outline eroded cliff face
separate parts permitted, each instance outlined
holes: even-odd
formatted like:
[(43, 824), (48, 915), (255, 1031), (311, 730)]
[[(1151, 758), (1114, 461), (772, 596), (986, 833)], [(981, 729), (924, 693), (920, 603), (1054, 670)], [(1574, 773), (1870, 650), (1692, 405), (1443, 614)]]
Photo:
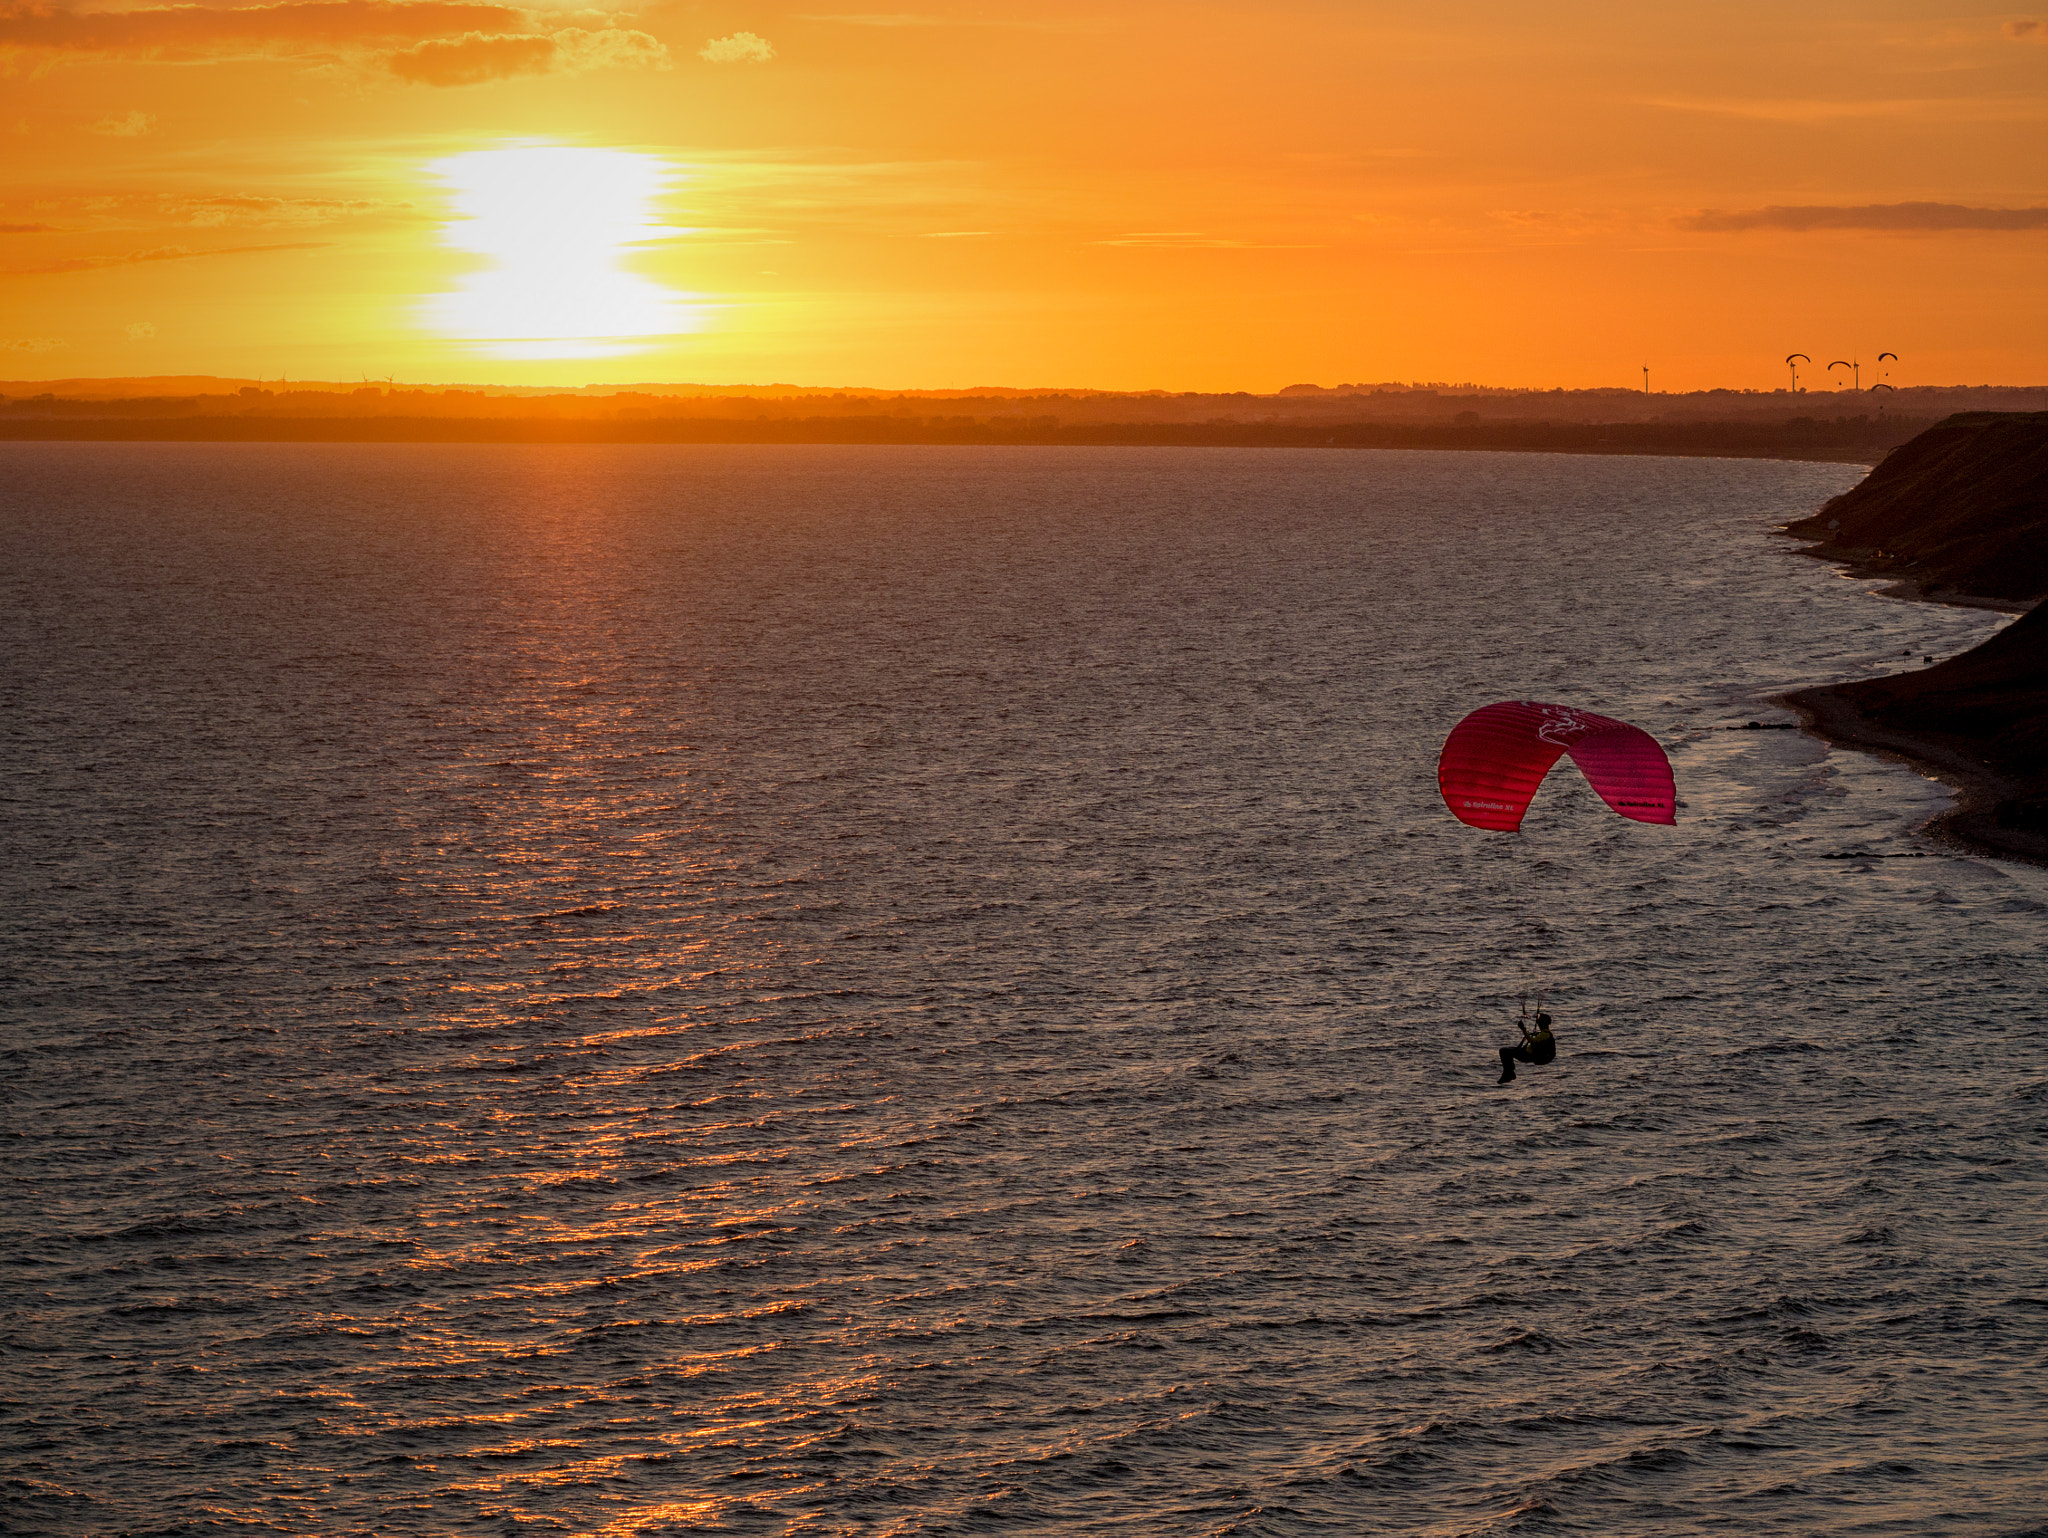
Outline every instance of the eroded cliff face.
[(1893, 450), (1856, 488), (1830, 501), (1819, 513), (1787, 526), (1787, 533), (1821, 542), (1812, 553), (1855, 563), (1914, 581), (1931, 597), (1971, 595), (2022, 605), (2048, 595), (2048, 413), (1977, 412), (1954, 415)]
[[(1970, 413), (1949, 418), (1892, 452), (1863, 482), (1786, 532), (1823, 541), (1811, 552), (1898, 576), (1929, 598), (1976, 597), (2023, 609), (2048, 595), (2048, 413)], [(1922, 763), (1962, 790), (1962, 806), (1941, 820), (1952, 834), (2004, 853), (2048, 861), (2048, 604), (2041, 604), (1978, 647), (1928, 668), (1881, 678), (1807, 689), (1786, 697), (1821, 735), (1844, 745), (1898, 754)]]

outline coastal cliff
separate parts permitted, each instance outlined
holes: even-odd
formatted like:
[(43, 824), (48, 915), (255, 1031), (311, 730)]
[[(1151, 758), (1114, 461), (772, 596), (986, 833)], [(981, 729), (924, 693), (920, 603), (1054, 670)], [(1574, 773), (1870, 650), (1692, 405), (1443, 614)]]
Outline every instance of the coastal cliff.
[(1808, 553), (1849, 564), (1866, 573), (1896, 575), (1923, 596), (1943, 601), (1990, 599), (1998, 607), (2023, 607), (2048, 593), (2048, 413), (1969, 412), (1951, 416), (1892, 450), (1863, 481), (1812, 516), (1786, 526), (1786, 533), (1820, 542)]
[[(1922, 596), (1994, 599), (1999, 607), (2024, 607), (2048, 593), (2048, 414), (1974, 413), (1951, 418), (1897, 449), (1864, 482), (1786, 532), (1826, 540), (1816, 551), (1909, 581)], [(2048, 861), (2048, 606), (2033, 608), (1989, 641), (1936, 665), (1904, 674), (1803, 690), (1784, 697), (1819, 735), (1840, 745), (1893, 754), (1919, 764), (1959, 791), (1959, 806), (1936, 822), (1936, 830), (2002, 854)]]

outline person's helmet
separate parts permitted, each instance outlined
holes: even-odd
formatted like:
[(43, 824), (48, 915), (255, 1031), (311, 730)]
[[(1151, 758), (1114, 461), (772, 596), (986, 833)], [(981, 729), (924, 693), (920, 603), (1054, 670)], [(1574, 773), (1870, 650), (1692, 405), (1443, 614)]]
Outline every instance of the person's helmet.
[(1546, 1013), (1539, 1012), (1536, 1017), (1536, 1023), (1541, 1027), (1548, 1027), (1551, 1023), (1551, 1017)]

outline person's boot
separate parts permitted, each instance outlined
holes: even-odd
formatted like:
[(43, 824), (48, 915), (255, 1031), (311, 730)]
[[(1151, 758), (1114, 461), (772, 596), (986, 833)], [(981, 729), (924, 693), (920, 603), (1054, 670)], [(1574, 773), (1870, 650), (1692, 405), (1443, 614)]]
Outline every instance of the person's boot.
[(1514, 1066), (1507, 1050), (1503, 1048), (1500, 1053), (1501, 1065), (1501, 1073), (1497, 1083), (1504, 1084), (1514, 1081), (1516, 1077)]

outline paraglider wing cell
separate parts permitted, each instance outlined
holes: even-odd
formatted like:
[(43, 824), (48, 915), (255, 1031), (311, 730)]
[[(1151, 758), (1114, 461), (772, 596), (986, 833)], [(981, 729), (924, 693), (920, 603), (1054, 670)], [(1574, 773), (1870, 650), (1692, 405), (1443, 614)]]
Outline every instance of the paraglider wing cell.
[(1462, 720), (1445, 741), (1439, 764), (1439, 786), (1448, 807), (1460, 820), (1476, 827), (1497, 831), (1517, 831), (1533, 796), (1567, 744), (1538, 734), (1547, 725), (1554, 726), (1556, 708), (1524, 702), (1502, 702), (1477, 709)]
[(1600, 725), (1570, 747), (1572, 759), (1604, 802), (1619, 815), (1641, 822), (1668, 825), (1675, 823), (1675, 784), (1669, 761), (1661, 746), (1644, 731), (1627, 723), (1596, 717)]
[(1621, 815), (1643, 822), (1669, 824), (1675, 821), (1675, 790), (1669, 763), (1661, 747), (1645, 732), (1630, 724), (1565, 706), (1511, 700), (1482, 707), (1463, 719), (1445, 742), (1439, 765), (1439, 788), (1451, 812), (1469, 825), (1495, 831), (1517, 831), (1538, 788), (1558, 758), (1567, 751), (1608, 806)]

